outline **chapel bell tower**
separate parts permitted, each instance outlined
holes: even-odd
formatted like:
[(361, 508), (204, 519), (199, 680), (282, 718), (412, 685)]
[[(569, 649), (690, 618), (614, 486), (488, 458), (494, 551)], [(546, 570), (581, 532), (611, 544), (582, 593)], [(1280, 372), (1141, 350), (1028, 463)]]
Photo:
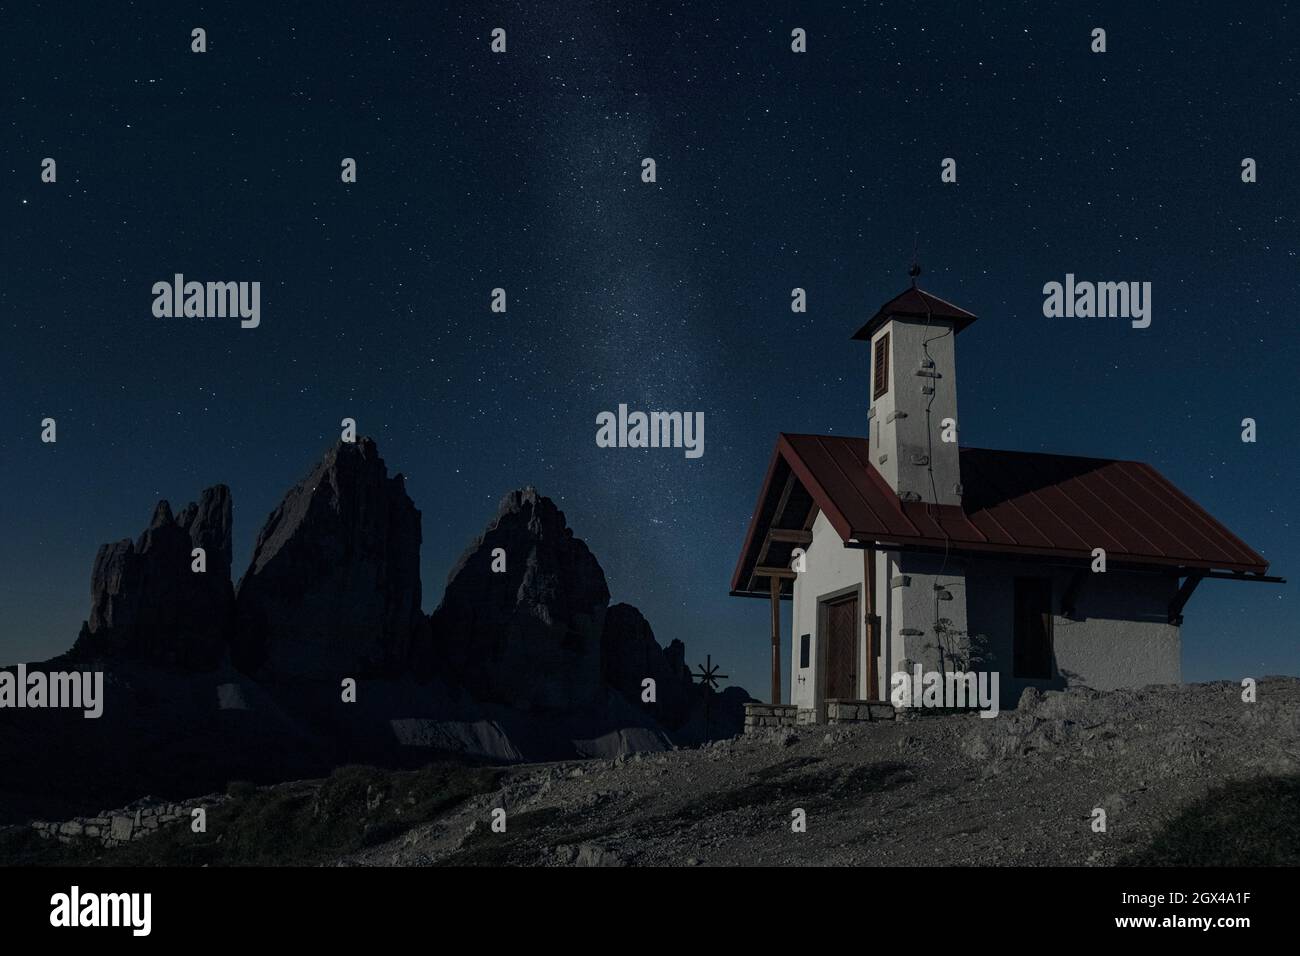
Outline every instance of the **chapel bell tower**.
[(943, 441), (945, 435), (954, 440), (959, 425), (955, 365), (955, 335), (975, 321), (976, 316), (915, 286), (920, 267), (912, 266), (912, 287), (883, 305), (851, 338), (870, 343), (869, 421), (870, 463), (902, 500), (960, 506), (962, 493), (958, 441)]

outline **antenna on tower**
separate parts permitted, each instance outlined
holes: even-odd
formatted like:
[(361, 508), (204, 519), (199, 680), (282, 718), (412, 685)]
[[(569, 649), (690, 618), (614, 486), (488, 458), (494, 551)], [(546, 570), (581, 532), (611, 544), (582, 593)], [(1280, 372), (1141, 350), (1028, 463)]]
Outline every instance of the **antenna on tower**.
[(919, 264), (918, 256), (919, 234), (914, 237), (914, 247), (911, 265), (907, 271), (911, 279), (911, 284), (912, 288), (916, 288), (916, 281), (921, 273), (921, 268)]

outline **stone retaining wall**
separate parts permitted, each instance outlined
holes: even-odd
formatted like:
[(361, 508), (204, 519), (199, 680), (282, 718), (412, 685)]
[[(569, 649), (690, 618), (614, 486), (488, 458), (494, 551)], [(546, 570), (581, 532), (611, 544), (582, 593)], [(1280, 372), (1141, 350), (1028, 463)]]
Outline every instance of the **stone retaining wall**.
[(199, 807), (210, 808), (224, 802), (225, 796), (221, 794), (212, 794), (177, 802), (160, 801), (147, 796), (119, 810), (103, 811), (97, 816), (75, 818), (65, 822), (32, 821), (31, 826), (42, 838), (53, 839), (68, 843), (79, 837), (93, 839), (108, 847), (120, 845), (156, 833), (161, 827), (183, 820), (187, 822), (192, 819), (192, 810)]
[(763, 728), (795, 727), (798, 709), (796, 705), (777, 705), (757, 703), (745, 703), (744, 729), (748, 732)]
[(893, 706), (888, 703), (853, 700), (832, 700), (826, 701), (828, 723), (843, 723), (894, 720), (896, 715)]

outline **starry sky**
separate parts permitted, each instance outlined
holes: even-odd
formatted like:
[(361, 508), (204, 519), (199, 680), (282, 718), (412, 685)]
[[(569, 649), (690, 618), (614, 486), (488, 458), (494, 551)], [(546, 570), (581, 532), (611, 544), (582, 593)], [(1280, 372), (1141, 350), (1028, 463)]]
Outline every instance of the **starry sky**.
[[(233, 488), (237, 575), (267, 514), (354, 417), (423, 511), (424, 609), (436, 606), (451, 565), (510, 489), (531, 483), (556, 500), (605, 568), (613, 598), (640, 606), (661, 640), (684, 639), (692, 665), (710, 653), (737, 684), (767, 694), (767, 603), (728, 597), (730, 577), (777, 432), (867, 434), (868, 354), (848, 336), (903, 287), (915, 248), (926, 288), (981, 317), (957, 342), (963, 444), (1132, 459), (1151, 463), (1272, 562), (1272, 572), (1300, 582), (1295, 503), (1300, 423), (1296, 401), (1300, 78), (1297, 14), (1225, 3), (925, 5), (811, 2), (475, 3), (25, 4), (0, 20), (0, 209), (0, 414), (0, 659), (41, 659), (69, 647), (88, 612), (88, 578), (99, 543), (139, 534), (160, 496), (178, 507), (218, 481)], [(1299, 671), (1297, 586), (1205, 582), (1185, 611), (1183, 671), (1189, 681)], [(1120, 319), (1044, 319), (1042, 285), (1070, 272), (1082, 279), (1153, 282), (1153, 322), (1143, 331)], [(622, 403), (634, 409), (705, 412), (705, 454), (595, 447), (595, 416)], [(195, 279), (261, 281), (261, 323), (153, 317), (151, 285), (178, 272)], [(43, 417), (58, 420), (58, 444), (40, 443)], [(208, 52), (190, 53), (191, 28), (207, 30)], [(1107, 53), (1089, 52), (1093, 27), (1107, 29)], [(507, 53), (489, 52), (492, 28), (507, 30)], [(957, 159), (957, 184), (940, 183), (943, 158)], [(1258, 443), (1239, 440), (1245, 416), (1258, 420)], [(340, 182), (342, 158), (357, 159), (357, 183)], [(808, 312), (791, 313), (792, 288), (807, 289)], [(1242, 158), (1258, 161), (1258, 183), (1241, 182)], [(57, 159), (57, 183), (39, 181), (45, 156)], [(508, 312), (489, 311), (494, 287), (507, 290)], [(807, 54), (790, 51), (793, 28), (807, 30)], [(641, 182), (643, 158), (656, 159), (657, 183)]]

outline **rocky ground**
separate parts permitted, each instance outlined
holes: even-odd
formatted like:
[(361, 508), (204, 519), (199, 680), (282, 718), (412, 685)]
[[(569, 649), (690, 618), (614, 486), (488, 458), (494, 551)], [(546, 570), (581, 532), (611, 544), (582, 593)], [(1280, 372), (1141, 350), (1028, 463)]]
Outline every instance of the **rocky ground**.
[[(702, 749), (597, 761), (521, 766), (506, 772), (499, 790), (472, 798), (453, 811), (387, 842), (336, 862), (369, 865), (485, 864), (562, 865), (1110, 865), (1124, 863), (1300, 863), (1300, 837), (1295, 824), (1300, 763), (1300, 679), (1276, 678), (1260, 682), (1257, 703), (1243, 703), (1238, 684), (1219, 683), (1098, 693), (1090, 690), (1028, 694), (1020, 709), (989, 720), (974, 715), (934, 716), (846, 727), (813, 727), (720, 741)], [(491, 832), (491, 810), (507, 809), (506, 833)], [(807, 832), (792, 832), (791, 812), (806, 811)], [(1106, 810), (1106, 832), (1093, 832), (1094, 808)]]
[[(1028, 692), (1018, 709), (987, 720), (974, 714), (907, 716), (891, 722), (764, 731), (703, 747), (596, 760), (490, 767), (443, 762), (405, 773), (360, 767), (341, 768), (328, 778), (261, 787), (234, 784), (200, 836), (175, 823), (122, 846), (106, 848), (83, 838), (40, 839), (27, 827), (0, 832), (0, 855), (31, 863), (135, 865), (688, 865), (1300, 865), (1300, 678), (1272, 678), (1259, 682), (1256, 703), (1243, 703), (1241, 686), (1227, 682), (1118, 691)], [(506, 832), (495, 832), (490, 823), (497, 808), (506, 810)], [(794, 810), (806, 814), (806, 833), (791, 830)], [(1106, 832), (1093, 832), (1096, 809), (1105, 810)]]

